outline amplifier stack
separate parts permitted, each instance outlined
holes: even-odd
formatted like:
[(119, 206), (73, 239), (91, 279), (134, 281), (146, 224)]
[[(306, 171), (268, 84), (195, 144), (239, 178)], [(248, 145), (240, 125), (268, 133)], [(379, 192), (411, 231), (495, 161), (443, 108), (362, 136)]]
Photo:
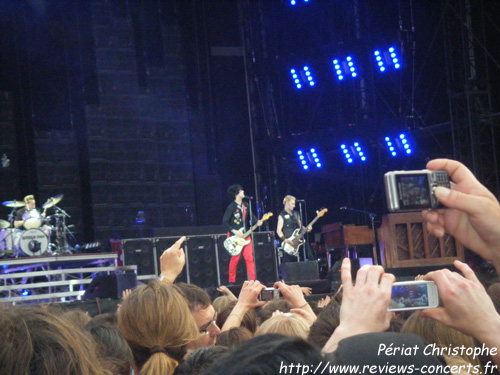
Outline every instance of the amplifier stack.
[[(204, 288), (228, 284), (228, 270), (231, 257), (222, 244), (226, 238), (225, 234), (188, 235), (184, 247), (186, 258), (186, 264), (183, 271), (177, 280), (195, 284)], [(178, 240), (180, 236), (168, 236), (151, 238), (123, 239), (123, 260), (125, 265), (137, 265), (138, 280), (156, 277), (160, 272), (160, 257), (163, 252)], [(256, 278), (263, 283), (271, 283), (278, 279), (274, 232), (256, 232), (253, 237), (254, 245), (254, 255)], [(236, 283), (239, 284), (247, 280), (245, 263), (244, 259), (240, 259), (238, 266)]]

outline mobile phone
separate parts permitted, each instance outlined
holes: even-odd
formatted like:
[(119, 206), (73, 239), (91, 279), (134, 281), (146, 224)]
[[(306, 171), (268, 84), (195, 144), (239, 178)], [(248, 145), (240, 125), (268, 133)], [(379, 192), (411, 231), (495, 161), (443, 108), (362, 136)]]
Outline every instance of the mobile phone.
[(439, 302), (439, 299), (437, 287), (433, 281), (408, 281), (406, 282), (397, 282), (393, 284), (391, 296), (391, 301), (388, 310), (393, 311), (416, 310), (437, 307)]
[(268, 288), (267, 288), (261, 291), (260, 296), (260, 300), (265, 301), (269, 301), (273, 299), (279, 298), (280, 294), (279, 290), (272, 287)]
[(417, 210), (443, 207), (434, 195), (434, 189), (439, 186), (450, 188), (450, 177), (446, 171), (415, 170), (413, 171), (399, 171), (387, 172), (384, 176), (384, 180), (388, 210), (392, 212), (397, 211), (402, 211)]

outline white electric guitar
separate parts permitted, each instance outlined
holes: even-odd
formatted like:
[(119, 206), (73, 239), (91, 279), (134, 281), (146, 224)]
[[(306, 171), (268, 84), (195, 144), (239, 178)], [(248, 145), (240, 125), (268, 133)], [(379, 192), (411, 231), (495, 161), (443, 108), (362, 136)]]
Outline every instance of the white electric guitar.
[(305, 242), (303, 238), (308, 226), (312, 226), (321, 217), (329, 210), (325, 208), (317, 212), (317, 216), (305, 227), (295, 229), (293, 233), (287, 240), (293, 241), (291, 245), (285, 242), (282, 243), (283, 250), (289, 254), (293, 256), (297, 256), (301, 245)]
[[(250, 239), (247, 239), (250, 235), (259, 225), (255, 224), (251, 229), (244, 233), (244, 238), (241, 238), (235, 235), (227, 238), (224, 242), (224, 246), (231, 256), (235, 256), (239, 255), (242, 250), (246, 245), (250, 243)], [(268, 220), (273, 214), (271, 211), (263, 216), (261, 220), (262, 222)]]

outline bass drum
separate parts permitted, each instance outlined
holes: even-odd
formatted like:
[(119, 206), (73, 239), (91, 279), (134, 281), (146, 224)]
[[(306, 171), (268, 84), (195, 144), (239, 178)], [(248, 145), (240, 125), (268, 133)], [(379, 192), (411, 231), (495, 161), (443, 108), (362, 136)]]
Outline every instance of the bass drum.
[(38, 229), (32, 229), (22, 232), (19, 238), (16, 239), (16, 246), (17, 255), (24, 256), (36, 256), (43, 255), (48, 249), (49, 241), (48, 237), (42, 230)]

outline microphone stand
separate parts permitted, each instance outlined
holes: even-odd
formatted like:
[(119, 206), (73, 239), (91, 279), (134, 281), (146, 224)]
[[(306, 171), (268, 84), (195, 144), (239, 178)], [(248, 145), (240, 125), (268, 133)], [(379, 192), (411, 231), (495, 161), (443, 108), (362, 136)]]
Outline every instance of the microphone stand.
[(375, 213), (370, 212), (353, 208), (345, 207), (346, 206), (339, 208), (342, 210), (347, 210), (351, 211), (365, 214), (369, 215), (369, 217), (371, 222), (373, 234), (373, 244), (372, 251), (374, 263), (375, 265), (379, 265), (378, 260), (379, 259), (377, 249), (377, 238), (375, 226), (374, 221), (377, 214)]
[[(297, 200), (299, 210), (299, 214), (302, 225), (304, 229), (307, 224), (307, 217), (305, 217), (305, 221), (302, 219), (304, 219), (303, 210), (307, 216), (306, 204), (305, 200)], [(303, 261), (307, 261), (308, 260), (306, 247), (309, 242), (309, 233), (305, 232), (305, 241), (302, 250)], [(298, 256), (297, 262), (300, 262), (300, 256)], [(304, 205), (304, 210), (303, 208)]]
[(67, 235), (66, 235), (69, 231), (70, 235), (74, 238), (73, 234), (68, 229), (65, 222), (66, 217), (70, 218), (71, 216), (69, 215), (62, 209), (56, 205), (54, 205), (54, 208), (57, 214), (63, 215), (61, 219), (60, 218), (59, 227), (56, 223), (56, 242), (59, 247), (55, 250), (60, 254), (72, 254), (68, 247)]
[[(254, 261), (254, 269), (255, 279), (257, 279), (255, 263), (255, 256), (254, 237), (254, 231), (252, 231), (251, 234), (252, 253), (252, 257)], [(251, 202), (251, 199), (248, 199), (249, 215), (249, 228), (250, 230), (253, 226), (253, 214)], [(248, 266), (247, 268), (247, 275), (248, 273)], [(246, 260), (245, 263), (246, 265)]]
[(8, 217), (8, 221), (9, 221), (11, 226), (10, 233), (10, 243), (11, 245), (10, 250), (12, 250), (14, 256), (15, 255), (17, 259), (17, 254), (15, 254), (14, 246), (15, 246), (15, 241), (14, 237), (16, 228), (15, 229), (14, 220), (15, 222), (14, 215), (15, 211), (16, 213), (16, 208), (14, 207), (10, 213)]

